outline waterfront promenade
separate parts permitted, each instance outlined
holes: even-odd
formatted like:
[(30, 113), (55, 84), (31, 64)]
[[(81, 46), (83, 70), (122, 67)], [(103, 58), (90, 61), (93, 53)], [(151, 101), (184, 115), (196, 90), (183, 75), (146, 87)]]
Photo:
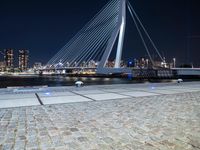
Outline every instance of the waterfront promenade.
[(140, 150), (168, 150), (172, 149), (177, 150), (200, 150), (200, 82), (174, 83), (166, 83), (126, 84), (118, 85), (86, 86), (81, 88), (71, 87), (41, 87), (25, 89), (15, 88), (0, 90), (0, 148), (5, 150), (14, 149), (18, 150), (27, 149), (62, 150), (66, 149), (73, 150)]

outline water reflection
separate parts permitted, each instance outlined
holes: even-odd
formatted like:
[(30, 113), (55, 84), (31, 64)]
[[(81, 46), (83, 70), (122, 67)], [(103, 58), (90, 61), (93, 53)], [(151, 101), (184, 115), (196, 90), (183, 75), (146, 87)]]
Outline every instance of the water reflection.
[[(144, 83), (149, 81), (141, 80), (131, 80), (127, 78), (103, 78), (85, 77), (66, 77), (58, 76), (52, 77), (54, 76), (46, 77), (36, 77), (38, 76), (30, 77), (10, 77), (0, 76), (0, 88), (4, 88), (14, 86), (39, 86), (43, 85), (52, 86), (67, 86), (74, 85), (74, 84), (77, 80), (85, 82), (84, 83), (84, 85), (93, 85), (112, 84), (120, 84), (127, 83), (125, 84), (132, 83)], [(156, 82), (161, 82), (159, 81), (158, 81)]]

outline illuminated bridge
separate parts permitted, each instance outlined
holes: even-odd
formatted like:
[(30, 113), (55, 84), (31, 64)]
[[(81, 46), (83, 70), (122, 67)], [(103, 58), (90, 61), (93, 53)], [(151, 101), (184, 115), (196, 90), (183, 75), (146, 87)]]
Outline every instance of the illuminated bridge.
[[(134, 9), (128, 0), (111, 0), (72, 38), (54, 57), (49, 60), (46, 66), (46, 69), (51, 68), (73, 68), (84, 66), (84, 64), (88, 64), (92, 62), (92, 61), (97, 62), (94, 66), (97, 68), (96, 72), (100, 74), (121, 73), (129, 73), (133, 71), (128, 68), (121, 67), (120, 63), (122, 58), (123, 47), (126, 25), (126, 13), (129, 12), (141, 39), (151, 64), (154, 65), (154, 61), (147, 45), (145, 39), (150, 42), (156, 53), (159, 57), (161, 62), (163, 59), (153, 41), (150, 37), (148, 33)], [(116, 52), (115, 57), (115, 62), (113, 67), (107, 67), (107, 63), (113, 49)], [(145, 34), (146, 38), (143, 38)]]

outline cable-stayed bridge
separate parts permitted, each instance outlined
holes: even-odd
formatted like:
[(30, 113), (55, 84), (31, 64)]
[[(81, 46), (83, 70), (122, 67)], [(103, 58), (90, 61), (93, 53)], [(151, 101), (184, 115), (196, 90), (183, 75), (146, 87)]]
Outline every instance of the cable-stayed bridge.
[[(98, 73), (102, 74), (119, 73), (128, 73), (132, 71), (129, 68), (121, 67), (120, 63), (122, 58), (123, 48), (125, 33), (126, 28), (127, 12), (130, 14), (143, 44), (150, 61), (153, 67), (155, 65), (148, 46), (145, 39), (151, 44), (155, 52), (159, 57), (161, 62), (163, 59), (154, 43), (141, 21), (136, 12), (128, 0), (110, 0), (82, 29), (63, 47), (58, 53), (49, 60), (47, 64), (45, 69), (58, 68), (58, 69), (67, 68), (77, 68), (96, 61), (95, 65)], [(112, 51), (116, 51), (114, 67), (107, 67), (107, 63)], [(146, 38), (143, 38), (145, 34)]]

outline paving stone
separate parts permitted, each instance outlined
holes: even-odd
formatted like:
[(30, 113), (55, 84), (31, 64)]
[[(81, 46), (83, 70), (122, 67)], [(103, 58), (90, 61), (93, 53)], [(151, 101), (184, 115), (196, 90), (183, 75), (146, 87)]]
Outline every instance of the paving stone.
[(104, 100), (119, 99), (128, 98), (131, 96), (127, 96), (113, 93), (108, 93), (104, 94), (92, 94), (84, 95), (90, 98), (98, 101)]
[(2, 150), (9, 150), (13, 149), (13, 144), (9, 144), (5, 143), (4, 145), (3, 143)]
[(71, 133), (72, 132), (75, 132), (80, 131), (76, 128), (70, 128)]
[(72, 135), (72, 133), (68, 131), (65, 131), (61, 134), (64, 136)]
[(87, 137), (78, 137), (77, 139), (79, 140), (77, 141), (84, 142), (88, 141)]
[[(158, 88), (151, 90), (145, 85), (121, 85), (116, 85), (115, 90), (109, 90), (110, 86), (104, 88), (100, 86), (96, 89), (87, 88), (92, 91), (88, 96), (95, 95), (99, 97), (102, 93), (98, 92), (104, 90), (102, 100), (106, 97), (105, 93), (110, 91), (115, 93), (117, 97), (113, 97), (109, 93), (107, 101), (95, 101), (76, 103), (25, 107), (0, 109), (0, 149), (7, 150), (11, 149), (18, 150), (23, 149), (62, 150), (66, 149), (71, 150), (79, 150), (83, 149), (94, 150), (133, 150), (159, 150), (157, 149), (166, 150), (172, 149), (177, 150), (193, 150), (200, 149), (200, 93), (195, 90), (187, 90), (187, 88), (194, 87), (193, 84), (186, 83), (179, 85), (168, 85), (160, 87), (160, 95), (147, 93), (154, 93)], [(137, 98), (126, 97), (118, 100), (118, 96), (121, 94), (120, 89), (127, 94), (134, 93), (133, 90), (137, 91), (144, 90), (138, 94)], [(82, 94), (88, 93), (85, 90)], [(163, 96), (161, 92), (165, 93)], [(176, 90), (180, 88), (181, 90)], [(141, 95), (145, 93), (146, 95)]]
[(15, 144), (14, 149), (19, 150), (25, 149), (25, 141), (16, 141)]
[(44, 104), (60, 104), (65, 103), (80, 102), (84, 102), (91, 101), (90, 99), (77, 95), (75, 96), (57, 96), (56, 98), (54, 97), (44, 97), (40, 99), (42, 100)]

